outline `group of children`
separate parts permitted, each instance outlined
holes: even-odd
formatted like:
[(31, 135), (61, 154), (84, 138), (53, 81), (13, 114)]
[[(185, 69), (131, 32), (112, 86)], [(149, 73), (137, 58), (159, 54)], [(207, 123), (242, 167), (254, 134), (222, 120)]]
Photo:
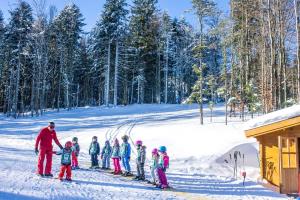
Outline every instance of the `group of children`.
[[(117, 175), (129, 176), (133, 176), (131, 169), (130, 163), (131, 155), (131, 147), (129, 143), (129, 137), (125, 134), (122, 138), (122, 142), (121, 146), (117, 137), (114, 141), (114, 143), (112, 147), (109, 141), (106, 141), (104, 146), (100, 152), (100, 145), (97, 140), (96, 136), (93, 137), (89, 149), (89, 154), (91, 157), (91, 169), (99, 168), (98, 156), (100, 155), (102, 161), (102, 165), (101, 169), (108, 170), (110, 169), (110, 159), (112, 159), (114, 167), (112, 174)], [(151, 180), (148, 180), (148, 182), (160, 188), (164, 189), (168, 187), (168, 184), (166, 176), (166, 171), (169, 166), (169, 158), (167, 154), (167, 150), (165, 146), (161, 146), (152, 150), (152, 156), (150, 166), (150, 170)], [(78, 162), (78, 157), (80, 149), (78, 142), (78, 138), (74, 137), (71, 143), (69, 140), (65, 145), (65, 147), (60, 152), (56, 152), (57, 155), (61, 155), (61, 167), (58, 179), (62, 180), (65, 172), (66, 172), (66, 180), (71, 180), (71, 170), (79, 169)], [(134, 180), (145, 181), (145, 176), (146, 148), (141, 140), (135, 142), (137, 153), (136, 163), (137, 167), (137, 174), (134, 178)], [(123, 167), (123, 171), (121, 170), (120, 161), (122, 162)]]

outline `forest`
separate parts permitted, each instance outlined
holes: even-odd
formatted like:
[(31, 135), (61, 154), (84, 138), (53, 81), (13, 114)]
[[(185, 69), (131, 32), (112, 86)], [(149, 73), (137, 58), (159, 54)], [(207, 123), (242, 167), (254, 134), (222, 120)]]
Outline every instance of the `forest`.
[(84, 18), (77, 5), (71, 3), (59, 12), (55, 6), (47, 7), (47, 0), (33, 0), (31, 4), (20, 0), (17, 6), (9, 11), (10, 17), (6, 22), (0, 10), (0, 111), (9, 117), (17, 118), (24, 115), (40, 116), (48, 109), (70, 109), (83, 106), (112, 106), (136, 104), (167, 104), (198, 103), (200, 108), (200, 121), (203, 125), (203, 106), (208, 105), (212, 110), (216, 103), (226, 103), (226, 118), (238, 114), (243, 120), (245, 114), (266, 113), (295, 104), (300, 101), (299, 6), (298, 0), (231, 0), (229, 13), (221, 11), (213, 0), (191, 0), (193, 6), (187, 12), (193, 13), (198, 23), (197, 27), (192, 26), (185, 18), (172, 18), (167, 11), (159, 10), (157, 0), (133, 0), (130, 6), (126, 0), (106, 0), (104, 7), (94, 28), (88, 32), (84, 31)]

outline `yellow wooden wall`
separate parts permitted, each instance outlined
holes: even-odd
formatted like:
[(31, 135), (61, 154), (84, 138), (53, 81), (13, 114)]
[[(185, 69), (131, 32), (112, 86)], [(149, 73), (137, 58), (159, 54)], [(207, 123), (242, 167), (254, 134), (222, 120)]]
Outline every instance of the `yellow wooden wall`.
[(267, 135), (260, 138), (261, 147), (261, 151), (260, 155), (262, 156), (261, 160), (261, 164), (262, 174), (263, 178), (270, 182), (272, 184), (278, 186), (280, 185), (280, 178), (279, 157), (278, 136), (278, 134), (273, 134), (271, 135)]
[[(272, 184), (276, 186), (280, 186), (280, 152), (278, 144), (279, 140), (278, 139), (279, 136), (286, 137), (300, 137), (300, 126), (290, 128), (262, 136), (261, 136), (257, 138), (260, 144), (260, 152), (261, 176)], [(299, 154), (296, 155), (299, 156)]]

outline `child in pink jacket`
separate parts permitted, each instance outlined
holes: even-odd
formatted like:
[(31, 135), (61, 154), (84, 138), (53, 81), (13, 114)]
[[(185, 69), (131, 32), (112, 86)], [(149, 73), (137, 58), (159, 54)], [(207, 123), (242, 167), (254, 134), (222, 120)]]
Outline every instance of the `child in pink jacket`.
[(164, 189), (169, 187), (168, 184), (166, 174), (166, 170), (169, 166), (169, 157), (166, 152), (167, 150), (165, 146), (161, 146), (159, 149), (159, 161), (157, 171), (159, 182), (160, 183), (157, 187)]

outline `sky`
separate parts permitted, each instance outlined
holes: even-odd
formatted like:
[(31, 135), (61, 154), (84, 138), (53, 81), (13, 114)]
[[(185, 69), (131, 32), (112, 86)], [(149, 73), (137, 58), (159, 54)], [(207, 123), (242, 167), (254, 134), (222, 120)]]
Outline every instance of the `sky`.
[[(73, 1), (80, 9), (85, 19), (85, 25), (84, 30), (88, 32), (93, 28), (100, 15), (105, 0), (47, 0), (47, 5), (53, 5), (57, 7), (58, 11), (62, 10), (65, 5)], [(197, 27), (197, 23), (196, 18), (192, 13), (186, 12), (192, 8), (191, 0), (158, 0), (158, 6), (160, 10), (166, 10), (173, 17), (184, 17), (195, 27)], [(6, 20), (6, 22), (9, 18), (9, 14), (8, 10), (15, 8), (17, 0), (0, 0), (0, 9), (3, 13)], [(220, 9), (226, 12), (229, 10), (229, 0), (215, 0), (215, 1)], [(30, 4), (33, 0), (25, 0)]]

